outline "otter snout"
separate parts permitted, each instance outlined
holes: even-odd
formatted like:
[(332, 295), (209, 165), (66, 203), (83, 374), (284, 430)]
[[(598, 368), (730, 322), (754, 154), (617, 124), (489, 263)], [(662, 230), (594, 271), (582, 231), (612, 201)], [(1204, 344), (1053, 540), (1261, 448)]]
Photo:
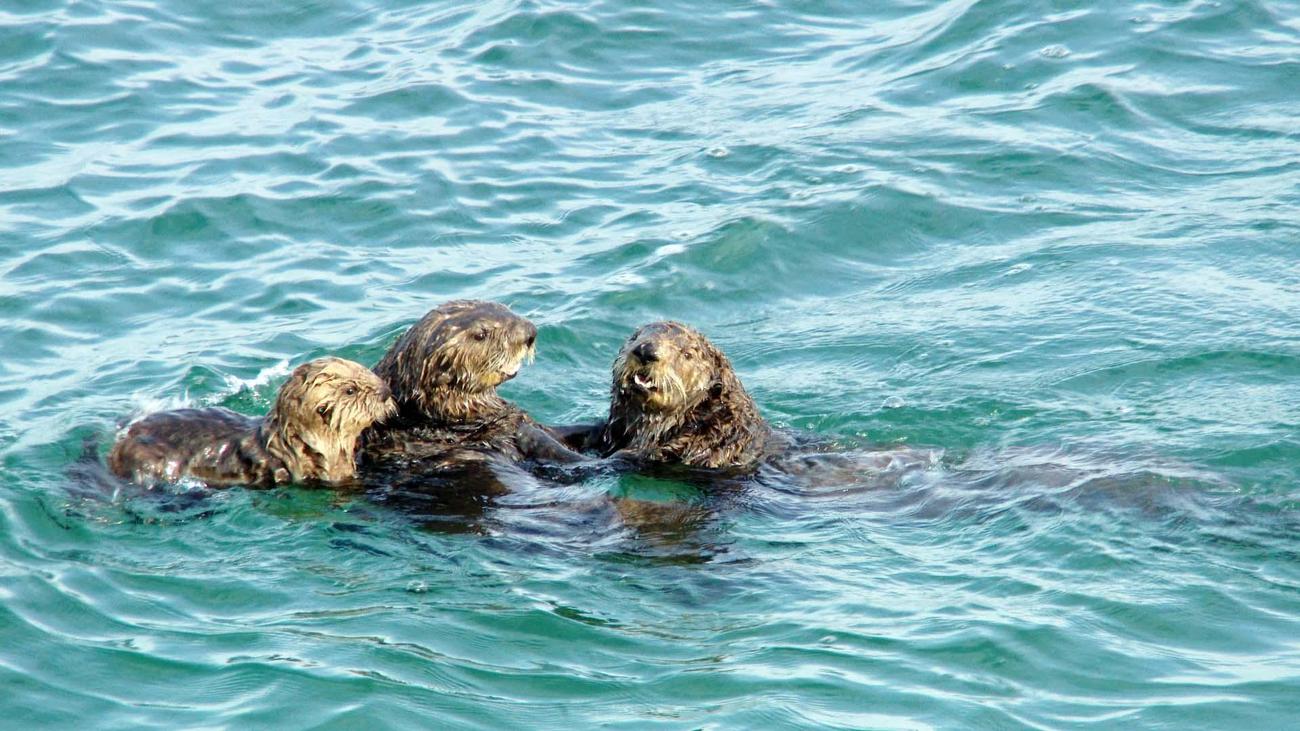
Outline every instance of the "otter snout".
[(638, 359), (644, 363), (652, 363), (658, 360), (658, 353), (655, 344), (651, 341), (643, 341), (634, 348), (632, 352)]

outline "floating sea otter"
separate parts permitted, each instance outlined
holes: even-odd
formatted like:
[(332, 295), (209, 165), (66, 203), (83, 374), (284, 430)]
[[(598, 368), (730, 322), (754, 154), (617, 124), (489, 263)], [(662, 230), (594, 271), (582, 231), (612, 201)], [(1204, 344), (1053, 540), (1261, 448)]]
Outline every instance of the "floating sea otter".
[(496, 387), (518, 374), (524, 360), (534, 357), (537, 328), (499, 303), (456, 299), (430, 311), (397, 340), (373, 370), (390, 386), (399, 407), (397, 418), (371, 428), (365, 435), (364, 460), (445, 460), (451, 462), (497, 454), (511, 461), (538, 459), (568, 462), (581, 460), (521, 409), (498, 396)]
[(324, 357), (298, 366), (280, 389), (271, 412), (263, 419), (250, 418), (224, 408), (184, 409), (153, 414), (131, 425), (107, 456), (110, 470), (120, 477), (146, 485), (192, 477), (212, 486), (239, 484), (261, 486), (310, 481), (337, 483), (354, 478), (356, 439), (366, 427), (393, 414), (396, 408), (387, 385), (364, 366), (341, 358)]
[[(881, 485), (917, 469), (926, 469), (938, 464), (942, 451), (901, 446), (864, 450), (843, 448), (830, 439), (773, 429), (761, 416), (755, 403), (746, 391), (725, 355), (697, 330), (678, 322), (664, 321), (642, 326), (626, 341), (614, 363), (609, 419), (594, 425), (552, 428), (570, 448), (625, 459), (651, 467), (687, 467), (784, 482), (794, 479), (801, 489), (864, 484)], [(694, 475), (717, 487), (716, 475)]]
[(679, 322), (663, 321), (642, 326), (626, 341), (614, 363), (609, 420), (592, 427), (557, 428), (571, 447), (648, 462), (675, 464), (703, 468), (753, 469), (767, 456), (789, 444), (789, 440), (775, 432), (760, 415), (754, 401), (745, 390), (726, 356), (698, 331)]

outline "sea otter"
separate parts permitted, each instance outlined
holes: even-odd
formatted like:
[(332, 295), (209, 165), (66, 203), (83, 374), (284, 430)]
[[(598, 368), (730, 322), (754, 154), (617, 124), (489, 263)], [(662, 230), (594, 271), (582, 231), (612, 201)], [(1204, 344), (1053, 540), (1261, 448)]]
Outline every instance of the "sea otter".
[(108, 468), (118, 476), (146, 486), (191, 477), (214, 487), (238, 484), (267, 487), (278, 484), (314, 481), (335, 484), (355, 477), (355, 451), (358, 437), (367, 426), (394, 414), (397, 409), (387, 385), (372, 372), (356, 362), (328, 356), (298, 366), (279, 391), (271, 412), (263, 419), (247, 417), (223, 408), (185, 409), (153, 414), (131, 425), (108, 453)]
[(452, 463), (495, 456), (514, 462), (530, 459), (570, 462), (582, 460), (521, 409), (498, 396), (496, 387), (517, 375), (524, 360), (534, 356), (537, 328), (502, 304), (487, 301), (455, 300), (433, 309), (401, 336), (373, 369), (390, 387), (398, 405), (398, 416), (366, 431), (363, 462), (419, 461)]
[(626, 341), (614, 363), (609, 416), (605, 422), (589, 427), (556, 428), (569, 446), (644, 462), (672, 464), (711, 469), (750, 470), (789, 442), (764, 420), (724, 354), (697, 330), (678, 322), (662, 321), (642, 326)]
[[(614, 363), (609, 418), (597, 424), (550, 428), (571, 448), (632, 463), (641, 472), (705, 487), (715, 497), (728, 487), (727, 478), (755, 479), (783, 490), (817, 491), (855, 486), (880, 487), (897, 483), (908, 475), (939, 465), (943, 450), (893, 445), (865, 449), (846, 446), (820, 435), (775, 429), (764, 419), (724, 354), (697, 330), (678, 322), (664, 321), (641, 326), (624, 344)], [(647, 515), (640, 507), (624, 508), (619, 499), (620, 511), (632, 515)]]

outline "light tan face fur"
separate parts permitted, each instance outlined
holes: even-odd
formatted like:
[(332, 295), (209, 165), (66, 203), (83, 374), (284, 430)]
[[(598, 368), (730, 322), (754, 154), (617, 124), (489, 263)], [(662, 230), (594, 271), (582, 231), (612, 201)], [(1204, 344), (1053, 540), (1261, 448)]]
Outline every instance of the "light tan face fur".
[(310, 446), (319, 452), (332, 456), (342, 449), (351, 450), (356, 438), (365, 428), (394, 414), (396, 405), (386, 384), (375, 374), (360, 364), (339, 358), (324, 357), (299, 366), (280, 390), (273, 412), (276, 422), (280, 429), (294, 432)]
[(411, 327), (390, 349), (376, 366), (375, 371), (390, 384), (403, 410), (411, 403), (432, 418), (463, 419), (478, 414), (496, 400), (495, 388), (517, 374), (525, 360), (532, 360), (537, 332), (532, 323), (500, 304), (486, 301), (458, 300), (440, 305)]
[(458, 323), (452, 322), (444, 324), (445, 336), (435, 346), (432, 360), (441, 366), (444, 384), (471, 393), (480, 393), (490, 391), (516, 376), (525, 361), (532, 362), (535, 354), (535, 328), (523, 326), (518, 318), (483, 316)]
[(719, 376), (716, 351), (700, 333), (686, 326), (672, 322), (661, 322), (643, 326), (626, 342), (615, 361), (613, 369), (614, 388), (625, 402), (639, 404), (647, 412), (684, 411), (704, 399), (715, 385)]

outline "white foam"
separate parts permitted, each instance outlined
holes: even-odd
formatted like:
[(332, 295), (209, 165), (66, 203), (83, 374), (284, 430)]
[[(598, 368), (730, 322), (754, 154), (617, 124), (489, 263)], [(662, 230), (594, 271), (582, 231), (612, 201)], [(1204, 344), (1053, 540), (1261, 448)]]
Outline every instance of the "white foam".
[(253, 390), (269, 383), (273, 379), (289, 375), (291, 371), (289, 360), (286, 359), (264, 369), (250, 379), (243, 379), (233, 375), (227, 375), (226, 380), (231, 394), (238, 393), (246, 389)]
[(131, 424), (153, 413), (188, 408), (198, 408), (216, 402), (245, 390), (253, 390), (269, 383), (273, 380), (286, 376), (291, 372), (290, 361), (286, 359), (263, 369), (250, 379), (245, 379), (230, 375), (225, 376), (227, 391), (223, 393), (216, 393), (201, 401), (191, 398), (187, 391), (178, 396), (159, 396), (142, 393), (135, 394), (132, 398), (133, 406), (129, 420), (116, 432), (119, 438)]
[(141, 393), (134, 394), (132, 398), (133, 407), (129, 419), (117, 432), (115, 436), (120, 438), (130, 425), (151, 414), (162, 411), (168, 411), (192, 407), (196, 405), (189, 396), (188, 391), (179, 396), (160, 397)]
[(178, 492), (199, 491), (206, 492), (208, 489), (206, 484), (197, 478), (189, 475), (184, 475), (172, 485), (172, 489)]
[(622, 271), (608, 277), (607, 281), (612, 284), (631, 287), (634, 286), (641, 286), (647, 284), (648, 280), (643, 276), (629, 271)]

